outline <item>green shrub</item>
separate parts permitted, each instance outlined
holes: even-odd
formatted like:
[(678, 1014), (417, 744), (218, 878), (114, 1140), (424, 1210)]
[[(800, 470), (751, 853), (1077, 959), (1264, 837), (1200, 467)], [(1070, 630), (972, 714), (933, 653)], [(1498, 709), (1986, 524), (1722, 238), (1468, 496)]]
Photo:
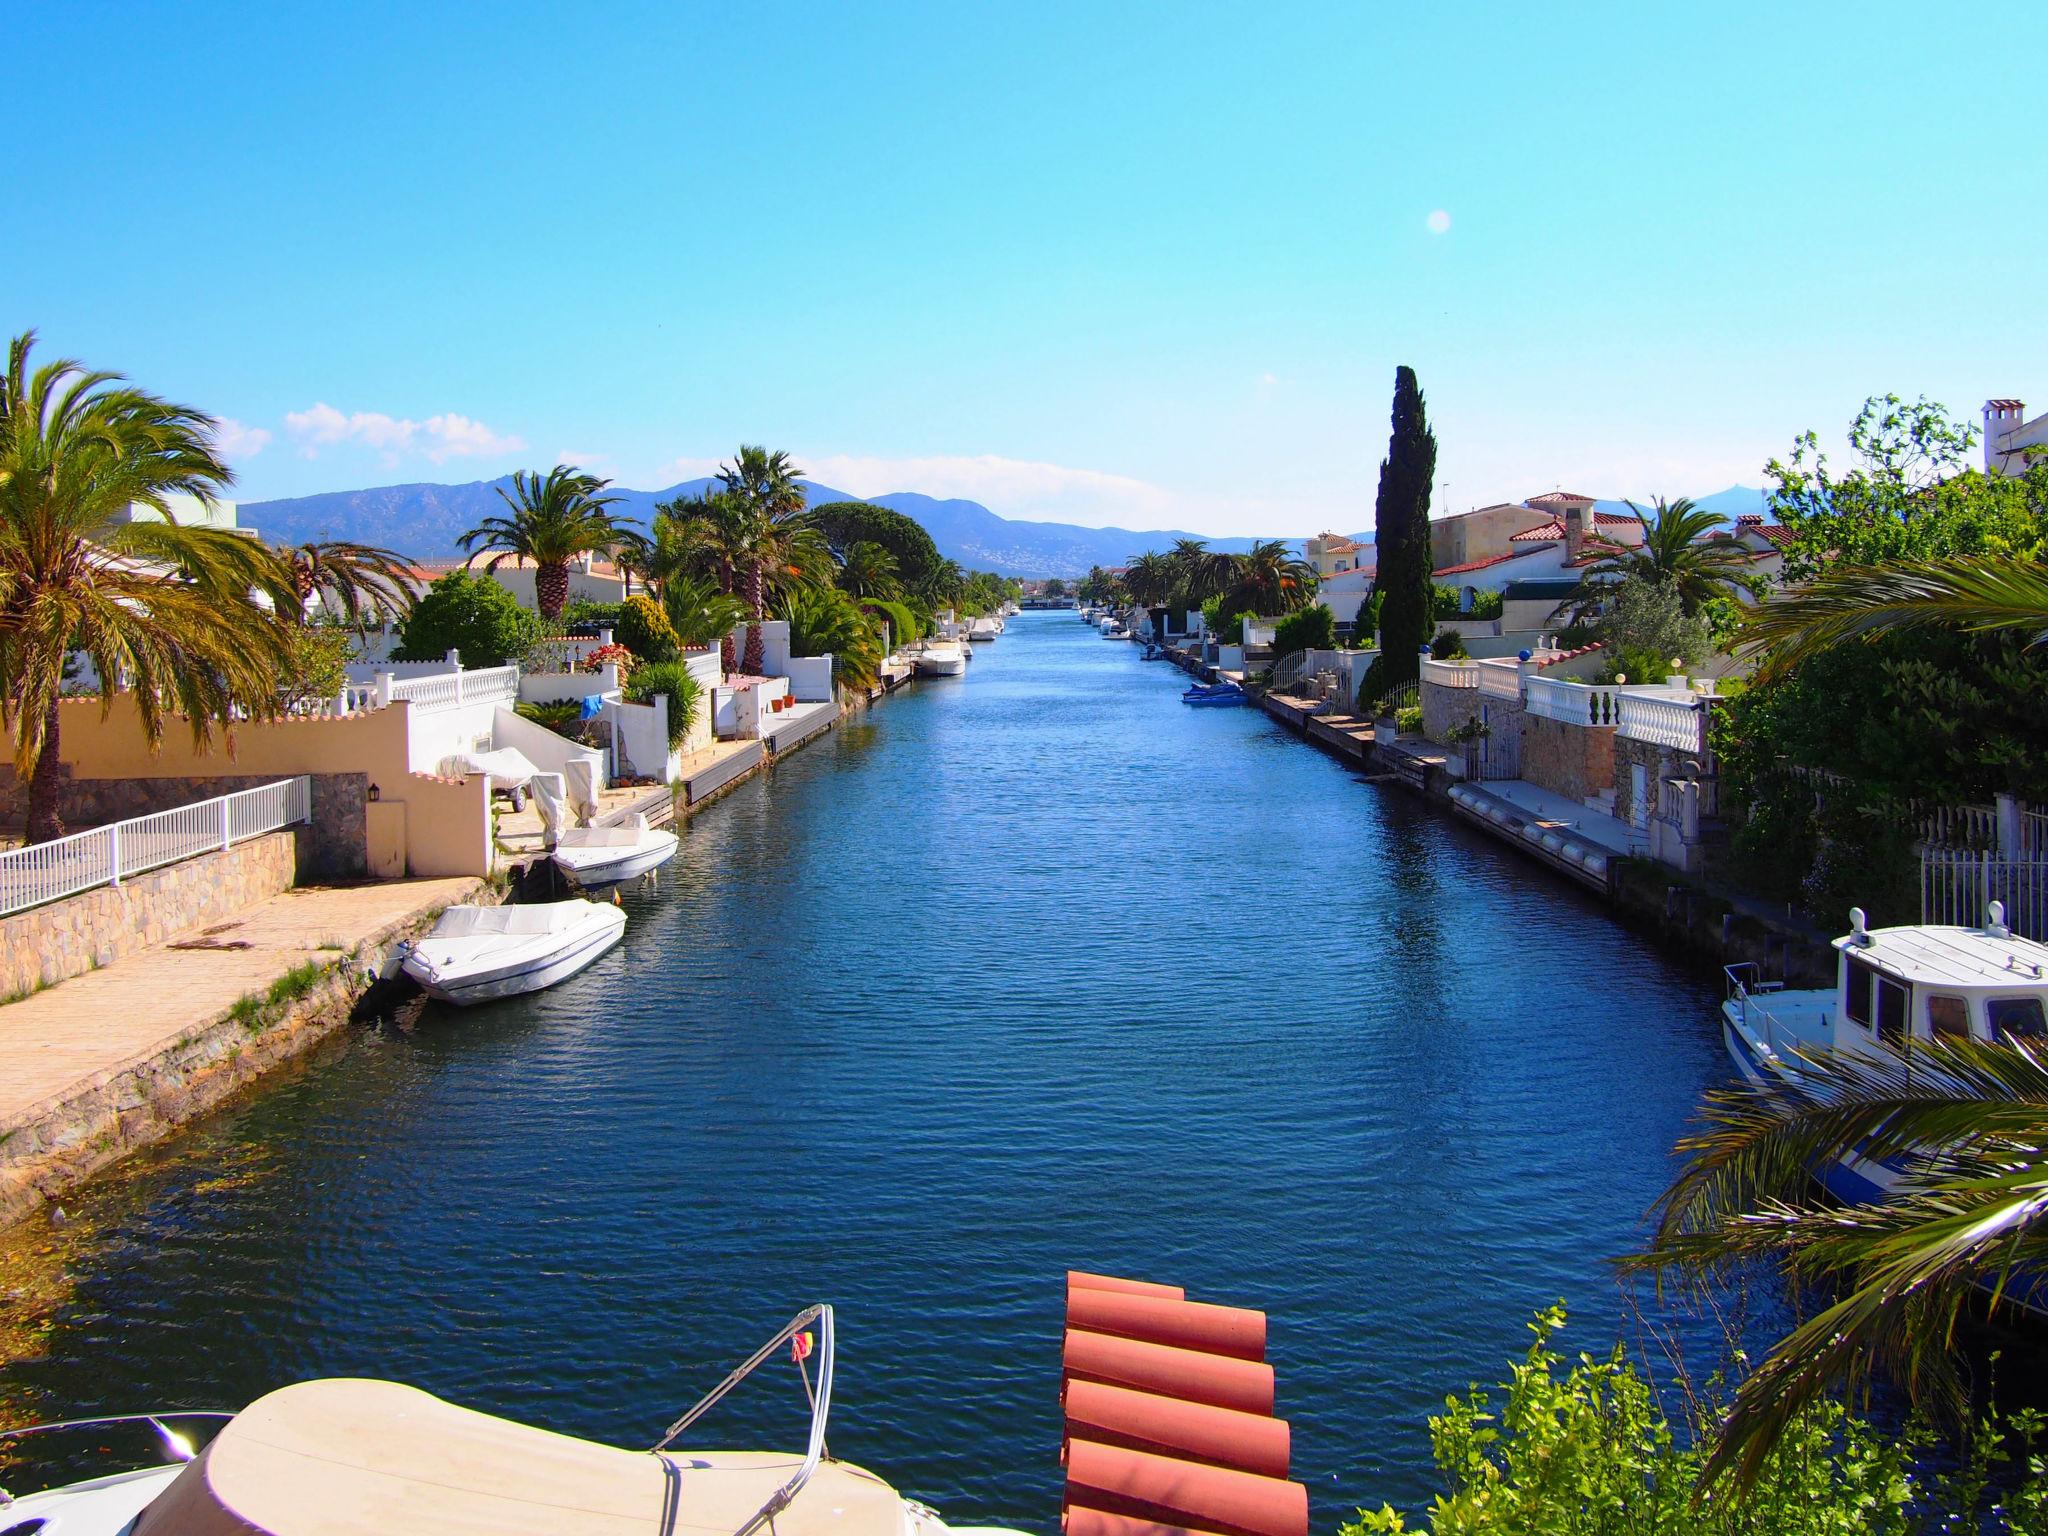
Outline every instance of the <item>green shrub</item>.
[(697, 720), (702, 690), (685, 663), (672, 660), (645, 663), (634, 668), (624, 686), (623, 692), (630, 702), (648, 704), (657, 695), (666, 695), (668, 699), (667, 727), (670, 748), (678, 746)]
[(1472, 607), (1468, 610), (1463, 607), (1463, 588), (1439, 585), (1434, 587), (1433, 616), (1437, 621), (1464, 618), (1481, 621), (1501, 618), (1503, 611), (1503, 597), (1499, 591), (1475, 591)]
[(515, 714), (560, 735), (571, 736), (578, 734), (582, 722), (580, 702), (574, 699), (544, 703), (520, 702), (515, 705)]
[(1446, 628), (1439, 631), (1431, 643), (1430, 652), (1432, 658), (1441, 661), (1466, 659), (1470, 655), (1461, 632), (1454, 628)]
[(458, 569), (436, 580), (398, 623), (394, 660), (439, 661), (451, 648), (459, 654), (463, 666), (471, 669), (496, 667), (525, 654), (541, 636), (543, 626), (538, 613), (520, 606), (507, 590), (491, 579)]
[(1206, 633), (1219, 644), (1242, 644), (1245, 620), (1252, 615), (1243, 612), (1225, 614), (1226, 597), (1219, 595), (1208, 599), (1201, 606)]
[(622, 604), (597, 602), (586, 599), (574, 599), (566, 605), (561, 618), (561, 626), (564, 630), (585, 629), (594, 632), (608, 629), (617, 630)]
[(1402, 734), (1420, 734), (1423, 729), (1423, 710), (1418, 704), (1404, 707), (1396, 711), (1395, 720), (1397, 731)]
[(663, 607), (647, 595), (637, 594), (621, 603), (613, 639), (628, 649), (639, 662), (675, 662), (681, 653), (681, 642)]
[(836, 588), (822, 587), (791, 594), (781, 614), (789, 622), (791, 655), (799, 657), (832, 656), (835, 681), (864, 692), (877, 684), (883, 659), (879, 623), (852, 598)]
[(1273, 649), (1276, 656), (1283, 657), (1301, 651), (1316, 649), (1335, 649), (1335, 618), (1326, 604), (1316, 604), (1285, 617), (1276, 627)]
[[(1721, 1485), (1703, 1493), (1698, 1480), (1727, 1402), (1723, 1382), (1683, 1383), (1661, 1392), (1616, 1348), (1603, 1358), (1585, 1352), (1570, 1362), (1549, 1343), (1566, 1321), (1563, 1307), (1547, 1310), (1531, 1325), (1536, 1341), (1503, 1387), (1504, 1402), (1475, 1385), (1430, 1420), (1434, 1460), (1446, 1486), (1416, 1528), (1440, 1536), (1547, 1536), (1551, 1533), (1653, 1533), (1657, 1536), (1909, 1536), (1940, 1531), (2041, 1532), (2048, 1513), (2048, 1480), (2040, 1455), (2042, 1416), (2028, 1409), (2006, 1416), (1989, 1409), (1973, 1422), (1954, 1471), (1927, 1476), (1914, 1465), (1931, 1440), (1923, 1426), (1883, 1432), (1831, 1401), (1796, 1416), (1745, 1496)], [(1403, 1515), (1386, 1505), (1341, 1525), (1339, 1536), (1398, 1536), (1410, 1529)], [(1984, 1508), (1996, 1463), (2018, 1466), (1992, 1507)], [(1687, 1418), (1676, 1427), (1662, 1411), (1664, 1403), (1683, 1405)]]

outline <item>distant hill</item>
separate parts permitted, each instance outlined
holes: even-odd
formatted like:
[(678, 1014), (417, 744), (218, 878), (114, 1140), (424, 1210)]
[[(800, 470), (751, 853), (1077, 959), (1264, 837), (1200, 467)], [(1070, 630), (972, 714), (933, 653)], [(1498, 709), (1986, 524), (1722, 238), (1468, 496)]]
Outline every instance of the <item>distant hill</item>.
[[(1145, 531), (1006, 519), (971, 499), (937, 499), (911, 491), (864, 498), (806, 481), (810, 503), (865, 499), (911, 516), (928, 530), (942, 554), (968, 568), (1026, 577), (1079, 577), (1093, 566), (1115, 567), (1144, 552), (1168, 549), (1180, 537), (1201, 537), (1174, 530)], [(504, 510), (496, 489), (511, 486), (510, 477), (458, 485), (415, 483), (241, 504), (241, 520), (274, 542), (286, 544), (325, 539), (348, 539), (384, 546), (419, 559), (453, 556), (459, 536), (484, 518)], [(716, 482), (703, 477), (651, 492), (616, 487), (622, 517), (645, 526), (658, 502), (703, 490)], [(1763, 511), (1761, 490), (1733, 487), (1695, 500), (1730, 520), (1739, 513)], [(1211, 550), (1240, 553), (1256, 542), (1249, 538), (1207, 538)], [(1600, 510), (1626, 512), (1621, 501), (1601, 501)], [(1370, 529), (1349, 536), (1370, 543)], [(1298, 554), (1302, 539), (1285, 541)]]

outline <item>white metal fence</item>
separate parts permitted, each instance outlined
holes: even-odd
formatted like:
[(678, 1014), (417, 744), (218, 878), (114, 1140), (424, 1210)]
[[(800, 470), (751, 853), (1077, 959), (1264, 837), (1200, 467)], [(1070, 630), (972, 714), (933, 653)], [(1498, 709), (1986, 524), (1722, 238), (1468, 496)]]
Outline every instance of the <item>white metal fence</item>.
[(104, 885), (117, 885), (135, 874), (220, 849), (311, 818), (311, 779), (301, 776), (0, 854), (0, 916), (19, 911)]
[(1922, 923), (1977, 927), (1987, 922), (1990, 901), (2003, 902), (2006, 924), (2015, 935), (2048, 942), (2048, 857), (2006, 858), (1991, 850), (1929, 847), (1921, 855)]

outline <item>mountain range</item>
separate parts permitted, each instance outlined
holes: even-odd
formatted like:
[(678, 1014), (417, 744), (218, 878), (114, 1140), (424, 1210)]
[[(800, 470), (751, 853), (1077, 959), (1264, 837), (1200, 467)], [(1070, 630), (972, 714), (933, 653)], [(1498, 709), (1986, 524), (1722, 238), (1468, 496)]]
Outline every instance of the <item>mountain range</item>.
[[(1007, 519), (971, 499), (936, 499), (913, 491), (863, 498), (805, 481), (806, 494), (813, 506), (841, 500), (865, 500), (903, 513), (923, 525), (943, 555), (968, 568), (1024, 577), (1079, 577), (1095, 565), (1116, 566), (1143, 552), (1168, 549), (1179, 538), (1204, 538), (1210, 550), (1240, 553), (1256, 542), (1251, 538), (1206, 537), (1175, 530), (1133, 530)], [(496, 491), (511, 486), (510, 476), (458, 485), (413, 483), (241, 504), (240, 521), (280, 545), (341, 538), (382, 546), (416, 558), (444, 558), (455, 554), (458, 536), (484, 519), (506, 510)], [(620, 518), (647, 526), (657, 503), (702, 491), (717, 482), (707, 478), (687, 481), (655, 492), (614, 487)], [(1763, 509), (1763, 492), (1739, 486), (1696, 499), (1701, 506), (1726, 518)], [(1600, 510), (1626, 512), (1621, 501), (1600, 501)], [(1368, 529), (1349, 536), (1370, 543)], [(1298, 553), (1303, 539), (1286, 540)]]

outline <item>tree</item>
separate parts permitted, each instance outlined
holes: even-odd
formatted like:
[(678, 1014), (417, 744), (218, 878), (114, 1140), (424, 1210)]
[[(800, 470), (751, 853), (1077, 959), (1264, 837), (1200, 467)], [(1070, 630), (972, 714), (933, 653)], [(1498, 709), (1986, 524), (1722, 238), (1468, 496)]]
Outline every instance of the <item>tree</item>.
[(810, 509), (813, 522), (842, 563), (853, 546), (864, 541), (881, 546), (895, 559), (901, 590), (929, 607), (944, 605), (934, 599), (933, 586), (945, 563), (930, 535), (917, 521), (898, 511), (865, 502), (845, 501), (825, 504)]
[(525, 609), (495, 580), (458, 569), (434, 581), (399, 624), (396, 660), (439, 661), (452, 648), (466, 668), (497, 667), (523, 654), (540, 638), (541, 622), (537, 615)]
[(1607, 649), (1609, 675), (1640, 683), (1661, 682), (1671, 674), (1673, 661), (1688, 667), (1703, 658), (1709, 647), (1708, 625), (1703, 615), (1686, 612), (1676, 583), (1631, 573), (1610, 584), (1606, 607), (1597, 630)]
[(1123, 583), (1133, 603), (1147, 608), (1163, 604), (1176, 585), (1178, 575), (1168, 557), (1158, 552), (1147, 552), (1132, 559), (1125, 569)]
[(2031, 647), (2048, 646), (2048, 563), (2009, 555), (1984, 556), (1903, 562), (1887, 566), (1830, 565), (1808, 583), (1775, 596), (1752, 614), (1738, 638), (1768, 652), (1768, 667), (1776, 673), (1844, 642), (1946, 627), (1974, 634), (2016, 630)]
[(832, 655), (834, 680), (864, 692), (877, 684), (883, 655), (879, 626), (849, 595), (831, 587), (796, 592), (786, 599), (782, 616), (789, 622), (791, 654), (798, 656)]
[(1278, 616), (1293, 612), (1309, 603), (1318, 581), (1313, 567), (1301, 558), (1291, 554), (1283, 540), (1256, 541), (1250, 550), (1231, 559), (1228, 595), (1233, 609), (1263, 616)]
[(1167, 558), (1173, 570), (1175, 579), (1170, 599), (1173, 605), (1185, 609), (1200, 609), (1207, 600), (1226, 591), (1234, 576), (1234, 562), (1230, 556), (1210, 551), (1203, 539), (1183, 538), (1176, 541)]
[(841, 590), (859, 599), (894, 599), (901, 591), (896, 558), (885, 546), (871, 540), (860, 540), (848, 546), (844, 552), (837, 583)]
[[(1707, 1479), (1732, 1470), (1740, 1483), (1752, 1478), (1790, 1421), (1838, 1383), (1861, 1381), (1880, 1365), (1919, 1402), (1955, 1408), (1963, 1396), (1951, 1352), (1953, 1331), (1965, 1309), (1989, 1294), (1994, 1312), (2013, 1309), (2008, 1283), (2048, 1264), (2048, 1067), (2039, 1040), (2005, 1038), (1997, 1043), (1941, 1037), (1914, 1043), (1911, 1063), (1860, 1055), (1816, 1054), (1799, 1062), (1802, 1089), (1746, 1085), (1709, 1094), (1704, 1129), (1680, 1144), (1691, 1160), (1659, 1204), (1656, 1237), (1635, 1266), (1697, 1271), (1774, 1258), (1798, 1281), (1821, 1285), (1837, 1298), (1782, 1339), (1742, 1384), (1705, 1471)], [(1810, 1171), (1850, 1155), (1904, 1166), (1899, 1183), (1880, 1203), (1843, 1207), (1822, 1198)]]
[(350, 628), (360, 627), (371, 614), (394, 620), (409, 609), (416, 593), (411, 562), (389, 549), (348, 541), (315, 541), (292, 546), (281, 553), (289, 566), (296, 604), (287, 616), (300, 624), (307, 623), (316, 593), (322, 609)]
[(718, 475), (725, 489), (730, 522), (726, 532), (738, 593), (752, 618), (740, 667), (744, 673), (757, 674), (762, 666), (761, 622), (770, 591), (787, 592), (793, 587), (814, 584), (826, 576), (830, 563), (829, 548), (808, 516), (800, 472), (783, 451), (742, 444), (732, 464), (722, 465)]
[(626, 648), (639, 662), (670, 662), (678, 659), (681, 642), (664, 609), (656, 600), (642, 593), (623, 600), (615, 629), (615, 640)]
[(730, 646), (730, 637), (747, 616), (744, 605), (707, 578), (678, 575), (663, 581), (660, 591), (662, 607), (680, 644), (688, 649), (718, 644)]
[[(152, 749), (161, 742), (168, 713), (183, 714), (198, 746), (237, 712), (274, 713), (277, 680), (286, 667), (291, 631), (275, 616), (297, 600), (288, 567), (260, 542), (227, 530), (172, 523), (169, 498), (189, 495), (208, 505), (233, 479), (213, 450), (214, 419), (128, 385), (117, 375), (61, 358), (31, 370), (34, 332), (13, 338), (0, 394), (0, 715), (15, 733), (15, 770), (29, 785), (27, 836), (33, 843), (61, 837), (59, 700), (72, 651), (90, 660), (103, 701), (126, 687)], [(162, 520), (131, 520), (134, 509), (146, 509)]]
[(1064, 580), (1055, 577), (1048, 580), (1042, 585), (1042, 595), (1049, 599), (1057, 599), (1066, 597), (1068, 593), (1067, 585)]
[(1314, 649), (1333, 649), (1335, 645), (1334, 614), (1325, 604), (1315, 604), (1286, 617), (1276, 628), (1273, 648), (1275, 657), (1283, 657), (1296, 652)]
[(532, 561), (535, 567), (535, 602), (542, 618), (558, 622), (569, 597), (568, 564), (582, 555), (609, 551), (623, 534), (608, 509), (622, 498), (601, 494), (611, 482), (558, 464), (544, 478), (537, 473), (516, 472), (512, 494), (499, 487), (497, 493), (509, 509), (509, 515), (488, 517), (457, 540), (464, 552), (495, 551), (482, 568), (493, 572), (506, 557)]
[(1687, 614), (1698, 613), (1716, 598), (1736, 592), (1754, 596), (1758, 583), (1752, 572), (1755, 556), (1736, 539), (1720, 529), (1718, 517), (1684, 497), (1667, 504), (1662, 497), (1654, 499), (1652, 516), (1631, 502), (1626, 503), (1643, 531), (1643, 543), (1635, 548), (1596, 535), (1586, 551), (1599, 557), (1583, 573), (1583, 591), (1572, 605), (1572, 619), (1581, 621), (1593, 613), (1618, 582), (1631, 575), (1672, 587)]
[(1396, 686), (1419, 676), (1419, 653), (1430, 634), (1433, 612), (1433, 564), (1429, 510), (1438, 444), (1427, 423), (1426, 404), (1413, 369), (1397, 367), (1388, 454), (1381, 467), (1375, 512), (1376, 590), (1380, 597), (1379, 624), (1380, 648), (1361, 686), (1361, 703), (1375, 704)]

